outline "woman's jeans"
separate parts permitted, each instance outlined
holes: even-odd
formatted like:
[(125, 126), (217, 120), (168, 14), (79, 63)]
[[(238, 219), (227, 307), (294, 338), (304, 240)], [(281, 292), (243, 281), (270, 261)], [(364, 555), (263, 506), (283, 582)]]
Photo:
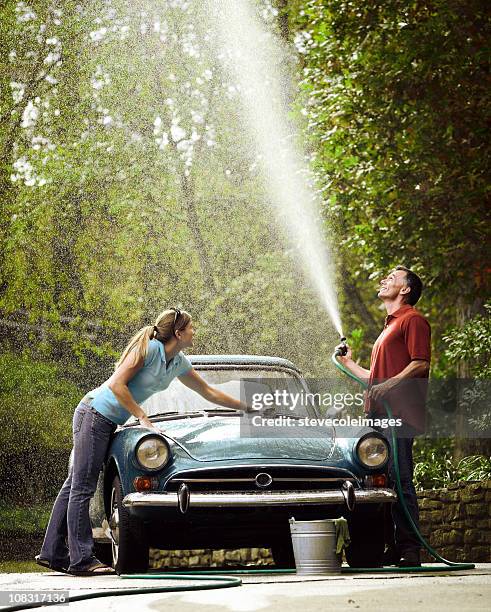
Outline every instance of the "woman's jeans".
[(49, 561), (52, 566), (69, 567), (70, 570), (82, 570), (90, 566), (94, 559), (92, 531), (89, 515), (89, 502), (96, 489), (99, 474), (105, 458), (111, 436), (118, 426), (82, 401), (75, 410), (73, 418), (73, 461), (68, 475), (57, 497), (53, 507), (41, 550), (40, 557)]

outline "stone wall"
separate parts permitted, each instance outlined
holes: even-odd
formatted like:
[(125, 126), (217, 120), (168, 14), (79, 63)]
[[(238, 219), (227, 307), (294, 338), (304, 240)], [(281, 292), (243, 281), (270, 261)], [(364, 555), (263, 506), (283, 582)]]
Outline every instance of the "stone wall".
[[(449, 560), (463, 562), (491, 562), (491, 480), (477, 483), (459, 483), (445, 488), (422, 491), (418, 493), (421, 529), (423, 535), (440, 555)], [(151, 550), (150, 563), (153, 568), (174, 567), (220, 567), (246, 565), (273, 565), (270, 549), (260, 548), (234, 550), (191, 550), (169, 551)], [(425, 551), (422, 558), (425, 563), (433, 560)]]
[[(491, 501), (491, 480), (482, 482), (468, 483), (459, 483), (440, 489), (427, 490), (418, 493), (420, 513), (421, 532), (431, 545), (440, 555), (449, 560), (463, 562), (491, 562), (491, 519), (490, 515)], [(430, 557), (425, 551), (423, 561), (430, 561)]]
[(245, 549), (225, 550), (200, 549), (169, 551), (153, 549), (150, 550), (150, 566), (155, 569), (164, 568), (193, 567), (211, 567), (264, 566), (273, 565), (273, 561), (270, 549), (262, 548), (243, 548)]

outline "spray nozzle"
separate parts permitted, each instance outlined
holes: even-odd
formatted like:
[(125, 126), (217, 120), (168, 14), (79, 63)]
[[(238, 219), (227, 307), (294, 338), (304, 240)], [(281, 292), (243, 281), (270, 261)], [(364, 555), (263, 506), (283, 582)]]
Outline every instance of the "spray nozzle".
[(344, 356), (346, 355), (348, 351), (348, 347), (346, 341), (346, 337), (342, 337), (341, 340), (340, 344), (336, 346), (334, 355), (337, 356)]

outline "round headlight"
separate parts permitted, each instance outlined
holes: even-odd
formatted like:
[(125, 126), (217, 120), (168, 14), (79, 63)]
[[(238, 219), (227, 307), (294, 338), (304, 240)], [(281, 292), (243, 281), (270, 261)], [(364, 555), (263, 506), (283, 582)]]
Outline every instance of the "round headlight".
[(161, 469), (170, 459), (170, 451), (166, 442), (161, 438), (157, 436), (148, 436), (139, 443), (136, 449), (136, 456), (140, 465), (146, 469), (153, 470)]
[(367, 436), (360, 441), (357, 447), (358, 458), (363, 465), (372, 468), (380, 467), (387, 461), (389, 454), (388, 444), (381, 438), (374, 436)]

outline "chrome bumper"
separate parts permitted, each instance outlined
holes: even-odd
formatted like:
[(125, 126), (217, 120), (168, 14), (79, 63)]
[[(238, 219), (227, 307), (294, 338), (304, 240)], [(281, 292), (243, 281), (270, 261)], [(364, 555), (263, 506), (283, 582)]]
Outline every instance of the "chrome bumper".
[[(208, 493), (189, 492), (189, 508), (217, 508), (279, 506), (345, 504), (345, 496), (340, 490), (313, 491), (275, 492), (242, 492)], [(161, 493), (143, 493), (135, 492), (125, 496), (122, 503), (126, 507), (165, 507), (178, 508), (180, 503), (177, 492)], [(354, 490), (356, 504), (394, 502), (398, 499), (393, 489), (382, 488), (366, 490)]]

